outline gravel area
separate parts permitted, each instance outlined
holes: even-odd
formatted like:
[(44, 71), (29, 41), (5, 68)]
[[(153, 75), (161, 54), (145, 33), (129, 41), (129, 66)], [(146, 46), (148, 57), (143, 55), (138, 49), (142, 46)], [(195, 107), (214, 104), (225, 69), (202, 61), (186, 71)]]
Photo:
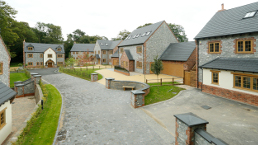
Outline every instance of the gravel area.
[(57, 74), (53, 75), (49, 75), (43, 76), (43, 81), (47, 81), (49, 83), (54, 85), (61, 93), (64, 99), (64, 106), (63, 110), (65, 115), (64, 116), (62, 127), (59, 133), (56, 144), (132, 144), (146, 144), (150, 145), (169, 144), (174, 144), (174, 137), (165, 129), (144, 112), (141, 108), (133, 109), (130, 105), (130, 91), (112, 90), (106, 89), (105, 86), (96, 82), (91, 82), (65, 74)]

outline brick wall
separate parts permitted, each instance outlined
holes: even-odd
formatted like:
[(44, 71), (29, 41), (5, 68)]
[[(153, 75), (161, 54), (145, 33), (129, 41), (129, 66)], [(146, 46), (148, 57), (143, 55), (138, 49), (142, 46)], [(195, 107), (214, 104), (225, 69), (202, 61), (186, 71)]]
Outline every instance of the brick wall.
[(211, 94), (233, 100), (245, 103), (252, 105), (258, 106), (258, 96), (256, 95), (254, 95), (242, 92), (235, 91), (222, 88), (206, 85), (202, 84), (202, 90), (203, 92)]
[(188, 71), (191, 70), (196, 63), (196, 50), (197, 52), (196, 47), (190, 56), (185, 64), (185, 68), (184, 69)]
[[(120, 57), (120, 61), (121, 65), (120, 63), (121, 67), (122, 67), (128, 70), (129, 71), (129, 60), (125, 52), (125, 50), (122, 54), (121, 59)], [(126, 66), (127, 65), (123, 62), (126, 62), (128, 65)]]

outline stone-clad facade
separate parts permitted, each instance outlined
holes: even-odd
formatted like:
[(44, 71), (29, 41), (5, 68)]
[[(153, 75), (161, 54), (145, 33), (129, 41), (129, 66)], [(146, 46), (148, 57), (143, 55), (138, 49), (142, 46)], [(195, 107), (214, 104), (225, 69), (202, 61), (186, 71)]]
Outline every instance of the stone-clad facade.
[[(215, 39), (199, 39), (199, 46), (198, 50), (199, 58), (199, 66), (200, 66), (206, 63), (219, 57), (225, 57), (244, 58), (258, 58), (258, 42), (256, 41), (258, 38), (258, 33), (254, 33), (254, 34), (235, 35), (231, 36), (219, 37)], [(254, 53), (249, 54), (237, 53), (235, 51), (236, 43), (236, 39), (240, 39), (242, 38), (249, 38), (254, 40)], [(212, 41), (220, 41), (221, 43), (221, 53), (217, 54), (212, 54), (208, 53), (208, 43)], [(200, 83), (204, 80), (202, 80), (203, 77), (201, 68), (199, 68), (198, 71), (198, 79)]]
[(1, 37), (0, 35), (0, 65), (2, 65), (3, 71), (1, 75), (0, 73), (0, 81), (4, 83), (6, 86), (10, 86), (10, 68), (9, 70), (10, 64), (10, 56), (4, 42)]
[(146, 68), (144, 64), (144, 66), (146, 71), (144, 72), (148, 74), (150, 73), (150, 66), (151, 62), (154, 62), (154, 58), (158, 55), (158, 57), (162, 54), (170, 43), (177, 43), (178, 41), (177, 39), (170, 29), (167, 25), (166, 23), (163, 23), (149, 39), (146, 43), (144, 49), (144, 51), (146, 51), (144, 58), (144, 61), (146, 65)]
[[(44, 60), (44, 58), (39, 56), (42, 54), (45, 54), (43, 53), (24, 53), (26, 54), (26, 58), (25, 62), (27, 65), (30, 61), (31, 62), (34, 64), (32, 65), (36, 67), (37, 66), (37, 62), (39, 62), (39, 66), (41, 61), (42, 63)], [(34, 56), (31, 58), (29, 58), (28, 55), (31, 54)]]

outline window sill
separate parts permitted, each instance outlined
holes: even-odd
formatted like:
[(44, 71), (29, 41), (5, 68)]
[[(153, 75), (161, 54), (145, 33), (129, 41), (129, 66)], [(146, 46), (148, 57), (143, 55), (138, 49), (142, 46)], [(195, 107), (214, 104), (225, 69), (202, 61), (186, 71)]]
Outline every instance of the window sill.
[(236, 52), (236, 54), (254, 54), (254, 52)]
[(234, 86), (233, 88), (246, 91), (258, 93), (258, 90), (254, 90), (245, 88), (236, 87)]
[(221, 52), (209, 52), (209, 54), (221, 54)]
[(212, 83), (210, 84), (217, 85), (219, 86), (219, 83)]

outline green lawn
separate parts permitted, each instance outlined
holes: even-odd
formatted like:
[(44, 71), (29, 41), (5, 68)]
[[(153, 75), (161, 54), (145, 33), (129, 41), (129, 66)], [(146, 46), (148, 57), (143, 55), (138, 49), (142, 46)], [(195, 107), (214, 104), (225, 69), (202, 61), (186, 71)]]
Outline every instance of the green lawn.
[(147, 105), (155, 103), (162, 101), (167, 100), (177, 95), (180, 91), (185, 90), (185, 89), (177, 87), (178, 86), (152, 86), (154, 85), (160, 85), (156, 83), (150, 83), (149, 85), (151, 86), (150, 89), (150, 93), (146, 96), (145, 97), (145, 105)]
[(16, 144), (23, 145), (51, 145), (53, 142), (58, 124), (59, 116), (61, 108), (62, 103), (62, 99), (60, 94), (58, 90), (53, 86), (49, 84), (48, 84), (43, 87), (42, 88), (44, 95), (45, 97), (46, 95), (46, 100), (44, 104), (44, 110), (41, 110), (41, 107), (40, 107), (29, 122), (21, 135), (16, 143)]
[(28, 77), (27, 77), (25, 73), (10, 73), (10, 88), (13, 88), (14, 86), (14, 82), (19, 81), (24, 81), (30, 78)]
[[(60, 67), (59, 70), (61, 72), (77, 77), (90, 81), (91, 79), (91, 73), (97, 73), (94, 71), (100, 70), (98, 69), (90, 69), (86, 70), (86, 68), (81, 68), (83, 69), (77, 68), (76, 68), (74, 72), (74, 69), (64, 69)], [(98, 80), (102, 79), (103, 78), (102, 75), (98, 74)]]

